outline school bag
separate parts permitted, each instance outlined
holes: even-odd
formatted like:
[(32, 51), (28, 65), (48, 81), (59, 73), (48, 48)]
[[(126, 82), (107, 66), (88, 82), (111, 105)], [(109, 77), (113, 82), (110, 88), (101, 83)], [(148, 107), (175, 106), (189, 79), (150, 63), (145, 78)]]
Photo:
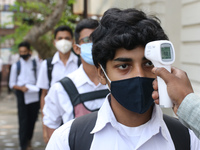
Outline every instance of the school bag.
[[(91, 113), (75, 119), (72, 124), (71, 127), (69, 135), (69, 142), (70, 150), (89, 150), (93, 139), (93, 134), (90, 134), (90, 133), (94, 127), (97, 119), (97, 112), (92, 112), (94, 113)], [(178, 119), (168, 116), (164, 114), (163, 117), (165, 122), (167, 126), (174, 144), (176, 150), (190, 150), (190, 137), (189, 130), (178, 121)]]
[[(37, 66), (36, 61), (34, 58), (32, 61), (33, 65), (33, 69), (35, 78), (37, 81)], [(21, 69), (21, 65), (20, 61), (21, 60), (17, 61), (16, 65), (17, 63), (17, 77), (20, 73)]]
[[(53, 64), (51, 63), (53, 58), (51, 57), (52, 58), (48, 58), (46, 59), (47, 63), (47, 74), (49, 82), (49, 86), (50, 88), (52, 77)], [(78, 57), (78, 63), (77, 61), (78, 68), (80, 66), (81, 62), (81, 61), (80, 57), (76, 56)]]
[(65, 90), (68, 94), (72, 104), (73, 108), (73, 113), (75, 118), (92, 112), (93, 111), (97, 111), (97, 109), (95, 110), (89, 110), (89, 109), (85, 107), (84, 102), (94, 100), (94, 99), (105, 98), (106, 96), (109, 92), (107, 89), (95, 91), (79, 94), (79, 93), (76, 87), (71, 79), (67, 77), (65, 77), (59, 81)]

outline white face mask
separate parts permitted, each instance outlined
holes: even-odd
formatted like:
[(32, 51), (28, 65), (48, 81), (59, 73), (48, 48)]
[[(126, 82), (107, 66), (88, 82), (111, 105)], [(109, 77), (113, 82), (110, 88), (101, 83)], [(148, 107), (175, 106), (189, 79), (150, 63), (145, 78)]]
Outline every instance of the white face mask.
[(68, 40), (63, 39), (61, 40), (60, 40), (55, 43), (55, 47), (62, 53), (64, 54), (68, 52), (72, 47), (72, 42)]

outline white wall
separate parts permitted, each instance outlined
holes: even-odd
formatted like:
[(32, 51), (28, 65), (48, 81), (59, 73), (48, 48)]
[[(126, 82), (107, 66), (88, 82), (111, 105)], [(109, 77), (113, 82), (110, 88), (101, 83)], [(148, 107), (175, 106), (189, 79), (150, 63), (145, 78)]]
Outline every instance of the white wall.
[(200, 94), (200, 57), (199, 59), (200, 53), (200, 1), (198, 0), (182, 0), (181, 15), (181, 58), (180, 60), (181, 64), (181, 68), (186, 71), (190, 79), (191, 79), (194, 90), (199, 96)]

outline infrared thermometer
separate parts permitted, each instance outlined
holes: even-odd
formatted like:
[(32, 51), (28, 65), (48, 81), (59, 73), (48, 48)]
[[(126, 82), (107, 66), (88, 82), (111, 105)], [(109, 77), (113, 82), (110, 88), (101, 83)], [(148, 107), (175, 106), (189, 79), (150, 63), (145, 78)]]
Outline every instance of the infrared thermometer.
[[(157, 40), (159, 41), (154, 41), (147, 43), (147, 45), (145, 47), (145, 57), (152, 62), (154, 66), (158, 68), (161, 67), (165, 68), (166, 69), (170, 72), (171, 72), (171, 65), (175, 60), (175, 53), (173, 45), (170, 41), (166, 40)], [(159, 105), (164, 108), (169, 108), (173, 106), (173, 104), (167, 92), (167, 88), (166, 84), (162, 78), (158, 77), (157, 78), (158, 83), (159, 101)]]

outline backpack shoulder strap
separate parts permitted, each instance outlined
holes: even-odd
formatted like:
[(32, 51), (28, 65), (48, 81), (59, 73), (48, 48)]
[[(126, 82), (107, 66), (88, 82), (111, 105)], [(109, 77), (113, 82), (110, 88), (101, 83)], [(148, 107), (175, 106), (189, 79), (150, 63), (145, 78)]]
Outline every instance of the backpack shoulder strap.
[(18, 60), (16, 64), (17, 66), (17, 76), (20, 74), (21, 66), (20, 60)]
[(53, 64), (51, 63), (53, 58), (51, 57), (52, 58), (48, 58), (46, 59), (47, 63), (47, 72), (49, 83), (49, 88), (51, 84), (52, 76)]
[[(81, 103), (81, 102), (80, 98), (79, 93), (76, 87), (71, 79), (67, 77), (64, 77), (64, 78), (60, 80), (60, 82), (63, 87), (68, 94), (70, 99), (73, 106), (73, 107), (80, 103)], [(75, 117), (75, 113), (73, 109), (73, 111)]]
[(81, 61), (80, 56), (76, 56), (78, 57), (78, 63), (77, 61), (78, 68), (81, 64)]
[[(80, 149), (85, 150), (89, 150), (90, 148), (93, 137), (92, 133), (91, 135), (90, 133), (93, 128), (95, 125), (97, 117), (97, 112), (93, 112), (93, 113), (88, 114), (81, 117), (76, 118), (72, 123), (69, 135), (69, 145), (71, 150), (78, 150)], [(171, 136), (174, 143), (175, 147), (176, 150), (190, 150), (190, 137), (188, 129), (181, 124), (178, 120), (178, 119), (164, 115), (163, 117), (166, 124), (169, 130)]]
[(34, 59), (32, 60), (33, 64), (33, 67), (35, 79), (37, 80), (37, 67), (36, 60)]
[(187, 128), (180, 123), (176, 118), (168, 116), (164, 114), (163, 117), (164, 120), (167, 126), (173, 141), (176, 150), (190, 150), (190, 136), (188, 128)]
[(104, 90), (93, 91), (91, 92), (80, 94), (81, 103), (82, 102), (91, 101), (92, 100), (101, 98), (105, 98), (106, 96), (109, 92), (109, 90), (108, 89), (104, 89)]
[(93, 139), (93, 134), (90, 134), (90, 133), (94, 127), (97, 119), (97, 111), (86, 115), (76, 118), (73, 122), (71, 126), (70, 132), (69, 135), (69, 142), (70, 150), (89, 150), (91, 145), (91, 143)]

